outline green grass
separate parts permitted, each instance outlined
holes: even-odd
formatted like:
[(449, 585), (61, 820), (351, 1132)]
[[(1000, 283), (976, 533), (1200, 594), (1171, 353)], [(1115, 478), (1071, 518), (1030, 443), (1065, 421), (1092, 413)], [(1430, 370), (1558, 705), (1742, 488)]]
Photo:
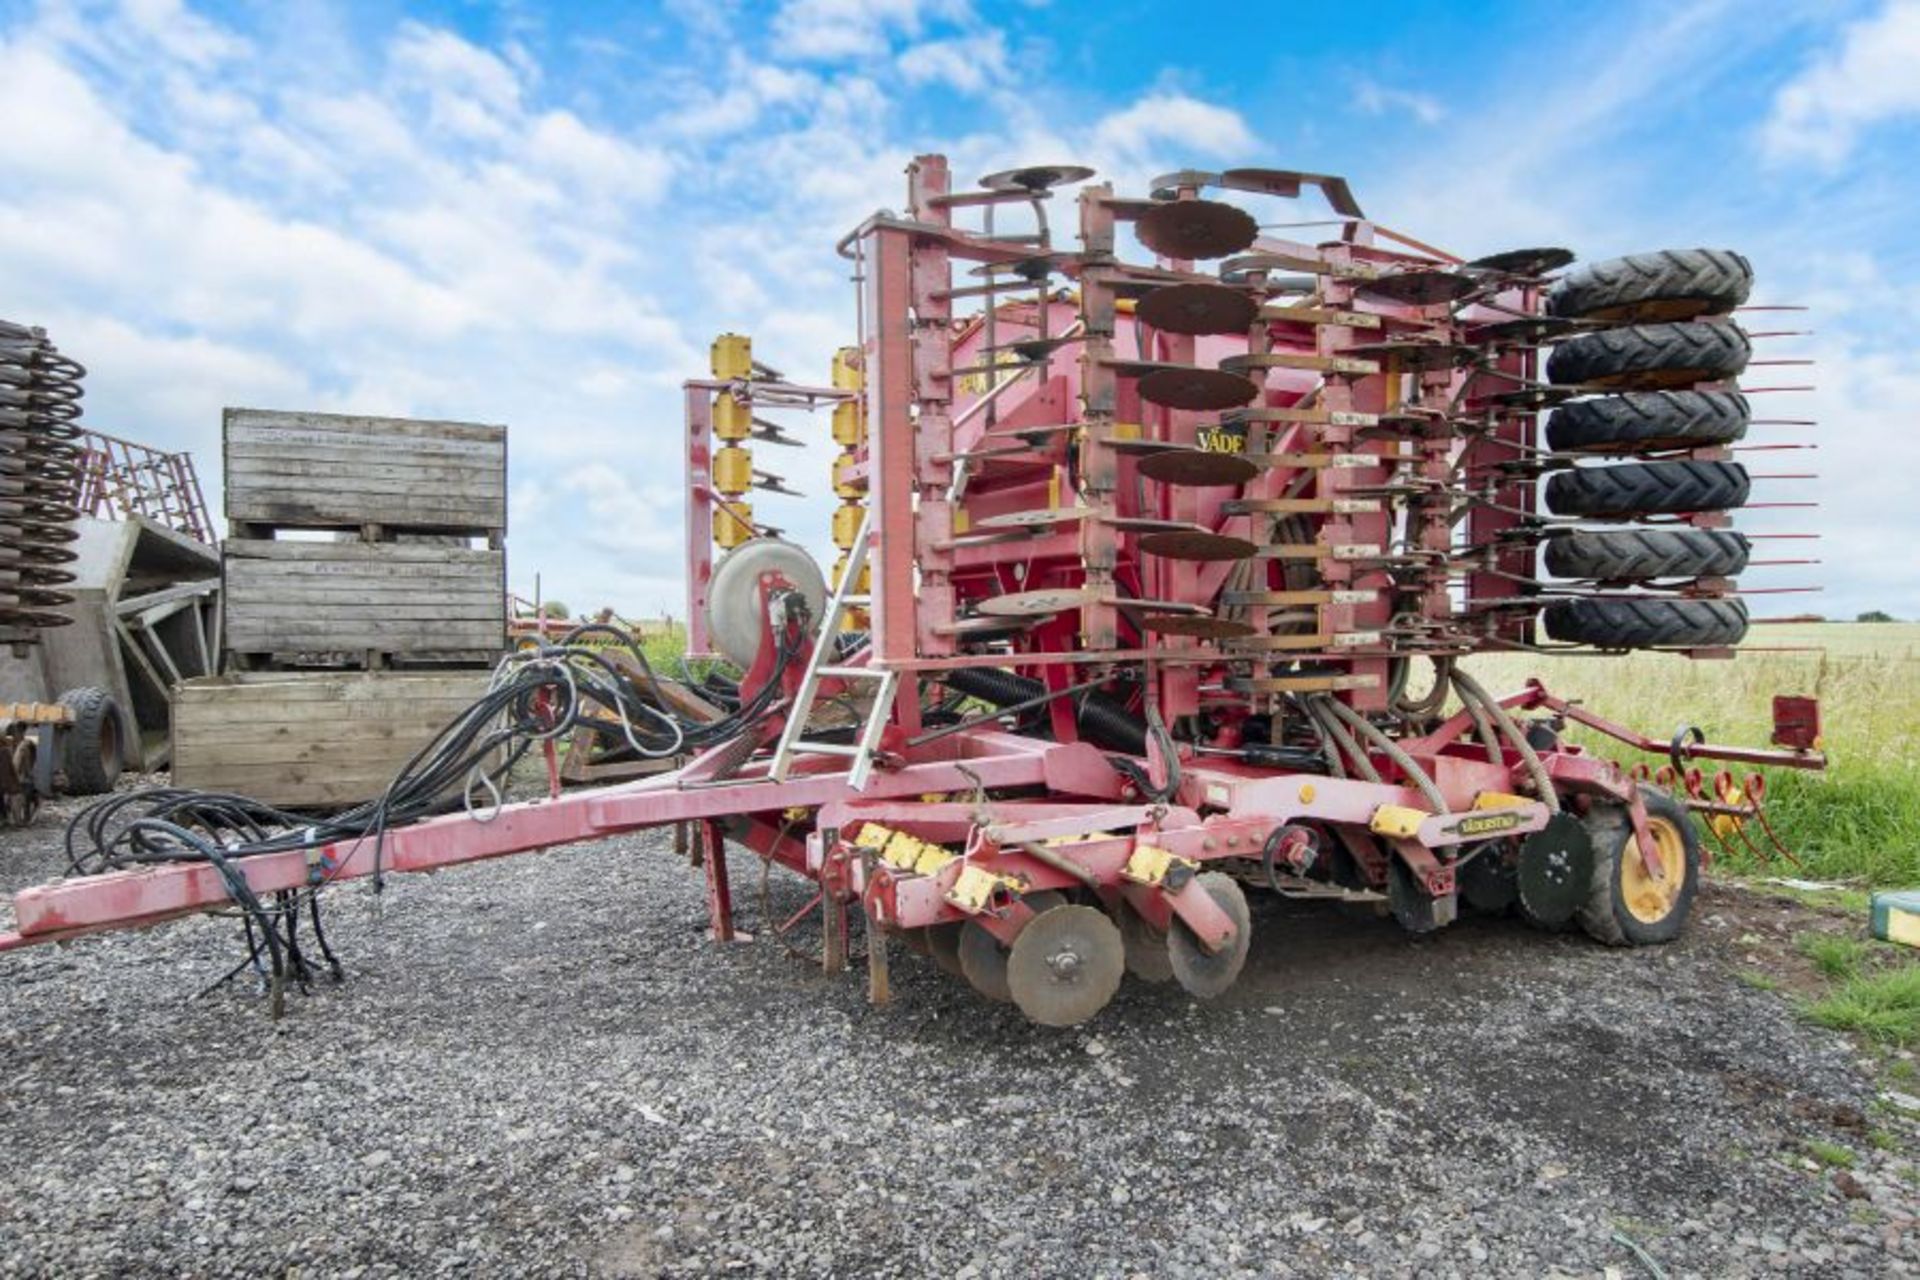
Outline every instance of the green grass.
[[(1819, 697), (1829, 768), (1823, 773), (1768, 769), (1766, 812), (1783, 841), (1801, 859), (1799, 868), (1779, 858), (1755, 858), (1735, 837), (1733, 854), (1723, 853), (1711, 836), (1702, 835), (1720, 870), (1849, 882), (1854, 888), (1920, 886), (1920, 683), (1920, 623), (1756, 625), (1740, 657), (1730, 661), (1690, 660), (1670, 653), (1626, 656), (1491, 654), (1470, 660), (1468, 668), (1497, 693), (1517, 688), (1532, 674), (1562, 697), (1579, 700), (1593, 711), (1663, 741), (1682, 725), (1699, 725), (1713, 742), (1765, 747), (1771, 732), (1771, 697), (1777, 693)], [(1622, 763), (1661, 763), (1600, 735), (1579, 729), (1569, 738)], [(1749, 835), (1762, 850), (1770, 849), (1764, 833), (1749, 823)], [(1716, 766), (1700, 761), (1710, 776)]]
[(1742, 970), (1737, 973), (1738, 979), (1748, 986), (1758, 990), (1773, 992), (1782, 989), (1782, 982), (1774, 976), (1757, 970)]
[(1836, 1168), (1852, 1168), (1856, 1162), (1856, 1155), (1847, 1148), (1836, 1144), (1820, 1140), (1809, 1140), (1804, 1143), (1805, 1151), (1820, 1164)]
[(1807, 1008), (1808, 1016), (1823, 1026), (1848, 1031), (1898, 1047), (1907, 1047), (1920, 1043), (1920, 964), (1909, 963), (1874, 973), (1865, 973), (1849, 978), (1826, 997), (1813, 1001)]
[(1856, 977), (1862, 965), (1873, 952), (1873, 944), (1859, 939), (1824, 933), (1806, 933), (1795, 938), (1796, 948), (1812, 962), (1822, 975), (1831, 980), (1838, 981)]

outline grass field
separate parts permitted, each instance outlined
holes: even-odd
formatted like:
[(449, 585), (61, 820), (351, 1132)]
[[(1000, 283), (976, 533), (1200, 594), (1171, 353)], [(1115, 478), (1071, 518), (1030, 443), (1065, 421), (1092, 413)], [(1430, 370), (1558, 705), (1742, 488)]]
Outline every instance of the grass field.
[[(1469, 668), (1495, 693), (1505, 692), (1537, 674), (1560, 697), (1584, 699), (1595, 711), (1661, 739), (1686, 723), (1700, 726), (1713, 741), (1764, 746), (1771, 731), (1771, 697), (1779, 692), (1820, 698), (1829, 769), (1822, 775), (1781, 769), (1768, 772), (1767, 809), (1783, 840), (1800, 855), (1804, 875), (1872, 887), (1920, 885), (1920, 624), (1825, 624), (1756, 626), (1738, 660), (1698, 661), (1658, 653), (1621, 657), (1494, 655), (1473, 659)], [(1626, 762), (1606, 739), (1576, 733), (1575, 739)], [(1721, 865), (1740, 871), (1757, 869), (1749, 858), (1723, 859)]]

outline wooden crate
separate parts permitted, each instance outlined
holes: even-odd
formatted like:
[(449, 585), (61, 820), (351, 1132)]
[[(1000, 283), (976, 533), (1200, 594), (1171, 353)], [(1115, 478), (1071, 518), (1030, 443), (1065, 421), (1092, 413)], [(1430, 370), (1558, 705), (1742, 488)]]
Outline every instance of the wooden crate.
[(224, 648), (237, 655), (290, 660), (301, 654), (337, 653), (369, 658), (368, 665), (382, 665), (381, 658), (432, 658), (490, 663), (505, 648), (506, 612), (504, 553), (498, 550), (392, 542), (326, 542), (229, 539), (224, 549)]
[(506, 527), (506, 428), (493, 425), (230, 408), (224, 412), (223, 450), (226, 514), (236, 536), (252, 536), (270, 528), (380, 528), (461, 532), (488, 536), (497, 547)]
[(336, 807), (378, 798), (411, 756), (486, 692), (488, 671), (435, 673), (359, 672), (345, 673), (256, 673), (188, 680), (175, 688), (171, 719), (174, 786), (238, 793), (283, 807)]

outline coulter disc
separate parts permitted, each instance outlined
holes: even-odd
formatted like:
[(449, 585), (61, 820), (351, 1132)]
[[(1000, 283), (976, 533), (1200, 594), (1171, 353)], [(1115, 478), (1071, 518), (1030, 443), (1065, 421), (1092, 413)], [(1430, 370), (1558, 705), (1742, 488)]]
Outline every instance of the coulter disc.
[(964, 927), (961, 922), (929, 926), (925, 931), (928, 953), (938, 968), (955, 976), (965, 977), (960, 961), (959, 952), (961, 937)]
[(1258, 317), (1259, 305), (1246, 291), (1209, 283), (1182, 283), (1153, 290), (1137, 302), (1136, 313), (1141, 321), (1158, 330), (1186, 335), (1244, 334)]
[(1556, 814), (1544, 828), (1527, 836), (1521, 846), (1517, 871), (1518, 897), (1522, 915), (1533, 925), (1554, 929), (1569, 922), (1589, 892), (1594, 860), (1592, 839), (1584, 825), (1570, 813)]
[(1260, 466), (1239, 454), (1170, 446), (1143, 456), (1137, 465), (1140, 474), (1160, 483), (1183, 486), (1208, 487), (1239, 486), (1260, 474)]
[(1196, 997), (1210, 999), (1223, 994), (1235, 981), (1245, 962), (1249, 950), (1251, 929), (1250, 912), (1243, 892), (1237, 882), (1223, 873), (1209, 872), (1199, 876), (1196, 880), (1233, 921), (1236, 933), (1218, 951), (1210, 954), (1185, 924), (1176, 917), (1168, 934), (1168, 952), (1173, 974), (1183, 988)]
[(1164, 983), (1173, 977), (1172, 961), (1169, 953), (1167, 933), (1155, 928), (1128, 903), (1122, 899), (1113, 910), (1113, 918), (1121, 936), (1125, 954), (1125, 968), (1134, 976), (1150, 983)]
[[(996, 1002), (1009, 1002), (1013, 997), (1008, 985), (1008, 951), (995, 936), (975, 920), (967, 920), (960, 929), (958, 947), (958, 962), (962, 974), (979, 993)], [(1050, 890), (1026, 895), (1024, 902), (1038, 914), (1066, 902), (1061, 894)]]
[(1061, 905), (1042, 912), (1021, 931), (1008, 955), (1005, 975), (1012, 999), (1031, 1020), (1047, 1026), (1072, 1026), (1089, 1020), (1111, 1000), (1125, 970), (1125, 950), (1120, 931), (1101, 910), (1083, 905)]
[(1136, 235), (1148, 249), (1166, 258), (1184, 260), (1219, 258), (1242, 251), (1258, 238), (1258, 224), (1252, 216), (1233, 205), (1207, 200), (1184, 200), (1157, 204), (1144, 211), (1135, 222)]
[(1149, 371), (1139, 378), (1137, 389), (1141, 398), (1152, 403), (1175, 409), (1198, 411), (1222, 410), (1244, 406), (1256, 398), (1260, 387), (1243, 376), (1216, 368), (1190, 367), (1164, 367)]

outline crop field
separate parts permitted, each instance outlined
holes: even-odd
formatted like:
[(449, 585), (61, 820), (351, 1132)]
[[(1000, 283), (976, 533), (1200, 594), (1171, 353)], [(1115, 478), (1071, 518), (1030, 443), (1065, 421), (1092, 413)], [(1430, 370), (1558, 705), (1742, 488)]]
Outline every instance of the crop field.
[[(1776, 769), (1768, 774), (1767, 808), (1776, 829), (1801, 859), (1802, 870), (1776, 864), (1773, 873), (1845, 881), (1863, 888), (1920, 885), (1920, 623), (1756, 625), (1737, 661), (1697, 661), (1659, 653), (1624, 658), (1519, 654), (1477, 658), (1471, 668), (1494, 693), (1507, 692), (1535, 674), (1561, 697), (1585, 699), (1598, 713), (1662, 739), (1682, 725), (1698, 725), (1712, 741), (1764, 746), (1771, 731), (1771, 697), (1778, 693), (1819, 697), (1829, 768), (1823, 775)], [(1617, 759), (1622, 745), (1589, 733), (1573, 737)], [(1743, 853), (1716, 864), (1739, 872), (1761, 869)]]

